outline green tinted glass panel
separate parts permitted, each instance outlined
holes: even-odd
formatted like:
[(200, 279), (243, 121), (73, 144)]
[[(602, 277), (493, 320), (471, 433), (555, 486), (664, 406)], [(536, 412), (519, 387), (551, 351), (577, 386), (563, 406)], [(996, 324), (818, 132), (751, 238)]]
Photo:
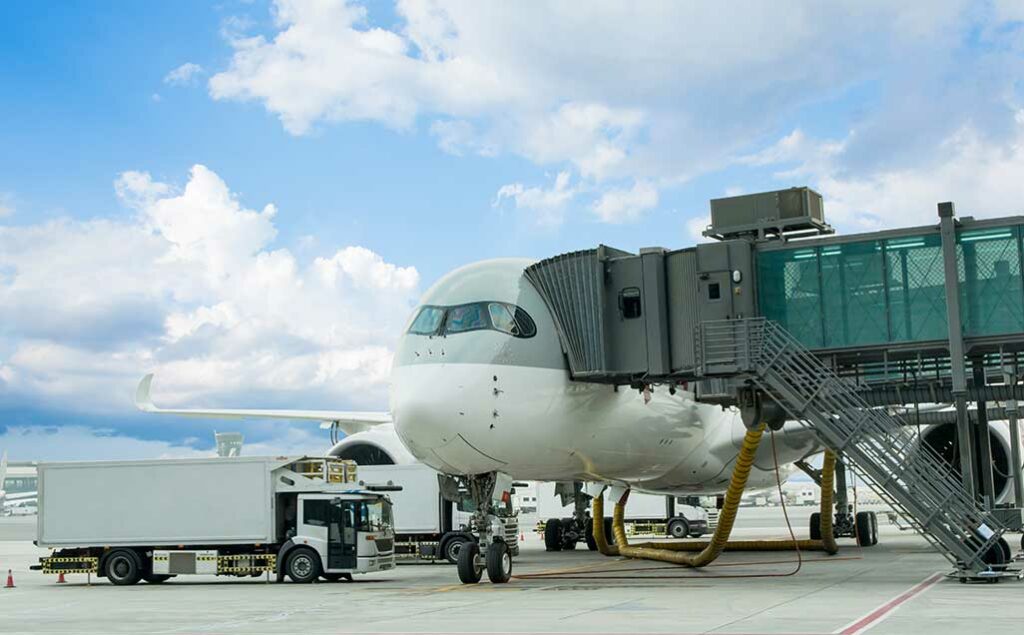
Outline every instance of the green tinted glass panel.
[(825, 346), (831, 348), (888, 343), (889, 337), (886, 310), (886, 295), (882, 247), (880, 241), (872, 241), (819, 247), (824, 314)]
[(758, 254), (758, 287), (760, 311), (763, 316), (777, 322), (809, 348), (822, 348), (824, 339), (822, 329), (822, 302), (817, 249), (797, 249), (765, 252)]
[(958, 236), (958, 263), (960, 286), (961, 313), (965, 335), (970, 336), (1005, 334), (1024, 330), (1024, 295), (1022, 289), (1018, 233), (1020, 227), (1013, 226), (1002, 228), (960, 232)]
[(945, 305), (944, 267), (940, 237), (937, 233), (924, 236), (885, 240), (891, 337), (892, 342), (941, 339), (948, 337), (947, 317)]

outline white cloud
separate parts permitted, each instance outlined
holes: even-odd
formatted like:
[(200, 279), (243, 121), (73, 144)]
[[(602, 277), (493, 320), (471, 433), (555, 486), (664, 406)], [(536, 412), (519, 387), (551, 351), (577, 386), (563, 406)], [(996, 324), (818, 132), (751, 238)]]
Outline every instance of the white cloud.
[(643, 213), (658, 205), (659, 197), (657, 189), (648, 182), (636, 181), (631, 189), (611, 189), (602, 194), (599, 200), (595, 202), (592, 208), (593, 213), (602, 221), (608, 223), (623, 223), (637, 220)]
[(571, 176), (569, 172), (563, 171), (558, 174), (551, 188), (534, 187), (528, 188), (521, 183), (508, 184), (501, 187), (496, 194), (493, 206), (498, 207), (507, 199), (514, 201), (516, 209), (520, 209), (531, 213), (535, 223), (541, 226), (552, 227), (561, 225), (564, 220), (566, 205), (579, 191), (570, 184)]
[[(772, 4), (628, 3), (578, 6), (552, 1), (516, 5), (455, 0), (398, 0), (396, 25), (370, 26), (366, 9), (352, 2), (277, 0), (275, 32), (271, 36), (228, 34), (234, 52), (226, 69), (212, 76), (208, 85), (213, 99), (259, 101), (293, 134), (306, 134), (318, 124), (364, 119), (408, 131), (424, 120), (443, 151), (457, 155), (514, 153), (553, 171), (572, 170), (598, 209), (608, 209), (624, 196), (620, 183), (645, 182), (648, 190), (674, 186), (730, 164), (737, 155), (766, 163), (778, 158), (750, 155), (751, 148), (800, 110), (865, 86), (880, 94), (857, 139), (867, 147), (847, 154), (847, 160), (883, 162), (896, 156), (880, 143), (912, 125), (911, 139), (945, 137), (963, 124), (962, 112), (987, 111), (1007, 100), (1022, 75), (1017, 28), (1004, 28), (1019, 15), (1009, 2), (981, 8), (961, 0), (925, 4), (848, 1), (828, 4), (797, 2), (781, 12)], [(950, 51), (982, 39), (985, 51), (963, 68), (963, 56), (936, 51), (934, 42), (948, 42)], [(918, 159), (928, 153), (909, 141), (902, 150)], [(543, 190), (518, 185), (519, 193), (540, 196)], [(969, 91), (950, 78), (972, 78)]]
[(0, 372), (0, 395), (47, 400), (52, 406), (72, 405), (77, 409), (130, 413), (134, 386), (143, 373), (157, 370), (159, 398), (168, 403), (277, 404), (383, 408), (393, 343), (418, 294), (419, 276), (415, 268), (394, 265), (368, 249), (348, 245), (302, 266), (287, 249), (274, 249), (276, 207), (268, 204), (259, 211), (247, 208), (216, 173), (198, 164), (182, 189), (160, 182), (143, 172), (126, 171), (114, 182), (117, 195), (137, 213), (130, 221), (61, 219), (35, 225), (0, 227), (0, 306), (6, 307), (0, 333)]
[(710, 216), (700, 216), (686, 220), (686, 227), (690, 238), (696, 242), (706, 242), (709, 240), (702, 234), (711, 222)]
[(204, 73), (203, 68), (198, 64), (187, 62), (173, 69), (164, 76), (163, 83), (174, 86), (182, 86), (189, 85), (199, 75)]
[(13, 201), (13, 196), (8, 193), (0, 193), (0, 218), (12, 215), (15, 211), (15, 207)]
[[(844, 168), (845, 155), (856, 132), (841, 141), (816, 140), (792, 133), (760, 155), (768, 165), (776, 164), (781, 170), (776, 177), (789, 183), (797, 179), (807, 180), (821, 192), (825, 200), (826, 218), (851, 230), (859, 230), (936, 223), (936, 203), (952, 200), (957, 204), (958, 214), (986, 217), (1024, 213), (1024, 110), (1018, 110), (1013, 117), (1016, 125), (1005, 138), (989, 138), (970, 122), (935, 144), (930, 161), (908, 166), (889, 167), (853, 174)], [(799, 145), (799, 153), (785, 150)]]

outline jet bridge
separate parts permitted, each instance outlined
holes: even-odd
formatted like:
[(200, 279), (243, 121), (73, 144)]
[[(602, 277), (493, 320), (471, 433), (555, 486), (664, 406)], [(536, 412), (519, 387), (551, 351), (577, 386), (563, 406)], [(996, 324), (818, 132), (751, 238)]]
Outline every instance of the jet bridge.
[[(825, 443), (857, 465), (884, 499), (911, 519), (915, 527), (969, 577), (995, 575), (994, 556), (1004, 531), (1021, 527), (1020, 455), (1015, 403), (1024, 396), (1019, 380), (1024, 354), (1024, 216), (985, 220), (956, 218), (952, 203), (940, 203), (938, 225), (836, 237), (825, 221), (821, 196), (806, 187), (787, 190), (712, 201), (712, 224), (704, 234), (717, 240), (683, 249), (647, 248), (633, 254), (605, 246), (556, 256), (531, 265), (525, 272), (552, 310), (573, 380), (636, 387), (692, 387), (700, 400), (739, 406), (748, 422), (798, 420), (813, 426)], [(923, 442), (889, 406), (917, 406), (922, 403), (954, 403), (960, 466), (955, 466)], [(989, 402), (1001, 403), (1011, 422), (1016, 505), (1006, 509), (995, 505), (988, 424)], [(977, 405), (976, 417), (968, 417), (968, 401)]]

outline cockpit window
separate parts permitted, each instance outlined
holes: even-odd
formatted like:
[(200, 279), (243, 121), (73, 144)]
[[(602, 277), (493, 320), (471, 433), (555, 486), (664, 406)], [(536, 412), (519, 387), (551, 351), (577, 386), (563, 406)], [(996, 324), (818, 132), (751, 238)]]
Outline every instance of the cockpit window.
[(409, 329), (409, 333), (424, 335), (432, 335), (437, 333), (443, 321), (445, 314), (445, 309), (438, 307), (427, 306), (422, 308), (420, 312), (415, 319)]
[(518, 335), (519, 330), (512, 313), (507, 305), (495, 302), (488, 303), (488, 311), (493, 327), (497, 330), (513, 335)]
[(449, 310), (448, 318), (445, 328), (445, 333), (456, 333), (487, 328), (490, 326), (482, 304), (470, 304), (453, 307)]
[(526, 311), (515, 305), (499, 302), (475, 302), (448, 307), (426, 306), (420, 310), (409, 329), (409, 334), (428, 335), (445, 335), (485, 329), (496, 330), (518, 338), (528, 338), (536, 335), (536, 325)]

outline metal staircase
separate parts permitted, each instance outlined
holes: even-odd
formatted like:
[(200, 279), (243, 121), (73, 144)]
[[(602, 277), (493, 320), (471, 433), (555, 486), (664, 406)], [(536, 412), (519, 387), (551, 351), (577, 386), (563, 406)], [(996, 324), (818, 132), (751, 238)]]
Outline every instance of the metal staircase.
[(959, 478), (934, 450), (919, 442), (914, 432), (883, 408), (872, 408), (849, 383), (823, 364), (782, 327), (762, 318), (702, 322), (696, 336), (698, 374), (704, 377), (737, 377), (746, 379), (781, 406), (791, 418), (811, 426), (828, 446), (846, 456), (866, 477), (875, 492), (903, 516), (926, 539), (956, 566), (962, 578), (992, 578), (1001, 575), (1010, 554), (1000, 557), (1004, 527), (966, 492)]

